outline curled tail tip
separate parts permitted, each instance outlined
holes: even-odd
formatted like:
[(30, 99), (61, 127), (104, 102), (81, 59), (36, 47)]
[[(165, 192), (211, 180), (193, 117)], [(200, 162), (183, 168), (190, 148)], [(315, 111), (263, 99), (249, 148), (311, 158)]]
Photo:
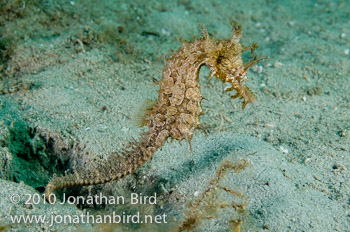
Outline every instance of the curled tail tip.
[(58, 190), (57, 186), (52, 183), (52, 181), (50, 181), (45, 188), (45, 199), (46, 201), (51, 202), (53, 195), (54, 192), (57, 188)]

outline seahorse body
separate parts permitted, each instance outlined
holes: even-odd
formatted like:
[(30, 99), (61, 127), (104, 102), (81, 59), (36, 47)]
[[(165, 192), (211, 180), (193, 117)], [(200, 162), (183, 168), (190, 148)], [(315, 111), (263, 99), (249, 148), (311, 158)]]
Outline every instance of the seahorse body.
[(232, 86), (226, 91), (236, 90), (237, 93), (232, 98), (238, 97), (243, 99), (243, 108), (249, 103), (254, 101), (255, 97), (244, 84), (246, 77), (246, 73), (249, 68), (261, 60), (256, 58), (247, 63), (243, 63), (242, 57), (242, 53), (248, 50), (252, 52), (258, 46), (254, 43), (248, 47), (244, 47), (239, 43), (242, 31), (240, 25), (233, 21), (233, 36), (229, 39), (218, 40), (210, 37), (207, 31), (203, 28), (203, 38), (190, 42), (181, 41), (182, 47), (176, 51), (172, 56), (167, 58), (167, 64), (163, 72), (163, 78), (159, 83), (160, 87), (158, 100), (147, 112), (143, 124), (148, 126), (149, 130), (141, 136), (140, 141), (133, 143), (131, 147), (123, 150), (118, 153), (111, 154), (110, 159), (102, 166), (96, 167), (95, 170), (79, 170), (74, 173), (59, 177), (53, 177), (48, 184), (45, 191), (46, 199), (49, 199), (51, 194), (56, 190), (68, 187), (99, 184), (119, 179), (126, 175), (132, 173), (146, 162), (151, 160), (156, 150), (162, 146), (169, 137), (180, 141), (184, 139), (190, 143), (194, 133), (194, 130), (200, 126), (199, 117), (202, 113), (201, 103), (202, 97), (200, 93), (199, 76), (200, 67), (204, 65), (208, 66), (211, 72), (209, 76), (215, 76), (225, 82), (229, 82)]

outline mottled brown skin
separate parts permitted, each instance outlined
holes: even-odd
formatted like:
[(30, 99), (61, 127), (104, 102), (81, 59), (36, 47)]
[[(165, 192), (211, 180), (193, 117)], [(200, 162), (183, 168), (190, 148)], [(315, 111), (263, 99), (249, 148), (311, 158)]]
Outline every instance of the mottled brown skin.
[(112, 154), (110, 160), (103, 165), (98, 167), (93, 170), (79, 170), (74, 173), (59, 177), (54, 176), (47, 185), (45, 193), (47, 200), (55, 190), (75, 186), (83, 186), (100, 184), (119, 179), (133, 172), (140, 167), (146, 162), (151, 160), (155, 151), (163, 145), (166, 140), (170, 137), (179, 141), (185, 139), (190, 143), (194, 133), (194, 130), (200, 126), (199, 116), (202, 114), (201, 101), (203, 98), (200, 93), (199, 77), (199, 73), (201, 66), (206, 65), (211, 71), (210, 76), (215, 76), (225, 82), (229, 82), (233, 86), (225, 91), (235, 90), (236, 94), (231, 97), (244, 99), (242, 109), (249, 103), (253, 102), (255, 98), (251, 92), (244, 84), (246, 78), (246, 73), (249, 68), (260, 60), (255, 58), (251, 61), (243, 64), (242, 53), (248, 50), (252, 52), (258, 46), (254, 43), (248, 47), (244, 47), (239, 43), (242, 31), (239, 23), (233, 22), (233, 36), (229, 39), (218, 40), (211, 38), (203, 27), (203, 38), (190, 42), (181, 41), (182, 47), (173, 54), (170, 58), (167, 58), (167, 64), (163, 72), (163, 78), (159, 83), (160, 87), (158, 100), (154, 105), (147, 110), (143, 123), (149, 127), (148, 131), (141, 136), (140, 142), (134, 142), (130, 148), (125, 149), (118, 153)]

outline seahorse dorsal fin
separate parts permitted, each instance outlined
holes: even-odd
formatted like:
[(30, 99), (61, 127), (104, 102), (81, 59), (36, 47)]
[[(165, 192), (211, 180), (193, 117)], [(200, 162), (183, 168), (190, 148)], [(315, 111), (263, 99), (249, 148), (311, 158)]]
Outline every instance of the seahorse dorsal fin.
[(141, 128), (142, 127), (146, 125), (147, 125), (148, 118), (150, 115), (150, 113), (154, 104), (155, 104), (155, 101), (150, 99), (145, 99), (147, 100), (144, 100), (140, 107), (136, 109), (134, 114), (133, 115), (133, 122), (136, 126)]

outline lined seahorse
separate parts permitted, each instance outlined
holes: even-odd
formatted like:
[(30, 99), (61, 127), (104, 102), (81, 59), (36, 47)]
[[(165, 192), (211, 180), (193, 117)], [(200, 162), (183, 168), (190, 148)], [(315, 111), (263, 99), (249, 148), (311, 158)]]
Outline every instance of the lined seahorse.
[(60, 189), (75, 186), (83, 186), (100, 184), (119, 179), (127, 175), (132, 173), (146, 162), (150, 161), (157, 149), (161, 147), (169, 137), (180, 141), (185, 139), (190, 143), (194, 133), (195, 129), (200, 127), (199, 117), (203, 112), (201, 106), (202, 97), (200, 92), (199, 75), (200, 68), (204, 65), (210, 69), (210, 77), (215, 76), (225, 82), (229, 82), (232, 86), (225, 91), (235, 90), (236, 94), (231, 97), (243, 99), (242, 109), (249, 103), (253, 102), (255, 97), (251, 91), (245, 85), (247, 70), (253, 65), (261, 60), (256, 57), (249, 62), (244, 63), (242, 57), (243, 52), (250, 50), (252, 55), (257, 46), (255, 43), (247, 47), (241, 46), (240, 41), (242, 30), (241, 25), (232, 20), (232, 38), (226, 39), (218, 40), (209, 36), (207, 30), (203, 27), (203, 37), (192, 42), (181, 41), (182, 47), (176, 51), (171, 57), (167, 57), (167, 63), (163, 73), (163, 78), (159, 83), (160, 87), (158, 99), (151, 107), (149, 107), (144, 118), (143, 125), (147, 125), (149, 130), (141, 135), (139, 141), (134, 141), (130, 147), (122, 149), (120, 152), (111, 154), (109, 160), (102, 165), (98, 165), (94, 170), (75, 170), (74, 173), (65, 175), (60, 177), (55, 176), (51, 179), (46, 187), (45, 192), (46, 199), (49, 200), (54, 191)]

